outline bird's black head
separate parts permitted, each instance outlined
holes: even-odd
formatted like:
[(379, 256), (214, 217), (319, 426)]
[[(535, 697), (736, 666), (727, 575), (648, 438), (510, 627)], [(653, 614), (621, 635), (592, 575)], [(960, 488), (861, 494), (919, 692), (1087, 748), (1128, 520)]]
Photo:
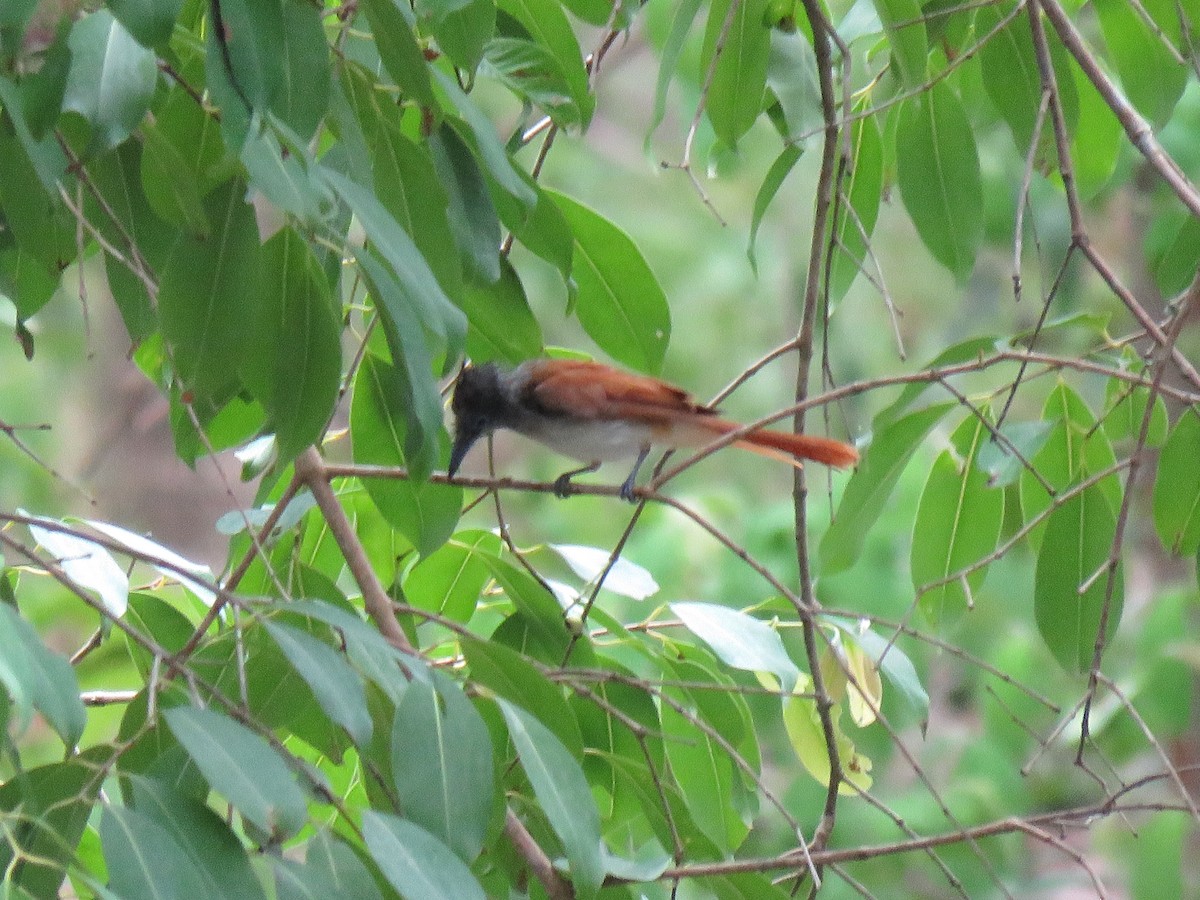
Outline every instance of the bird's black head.
[(448, 474), (453, 477), (469, 450), (478, 439), (496, 428), (498, 415), (504, 404), (500, 370), (493, 362), (481, 365), (464, 368), (458, 378), (451, 403), (455, 418), (454, 442), (448, 466)]

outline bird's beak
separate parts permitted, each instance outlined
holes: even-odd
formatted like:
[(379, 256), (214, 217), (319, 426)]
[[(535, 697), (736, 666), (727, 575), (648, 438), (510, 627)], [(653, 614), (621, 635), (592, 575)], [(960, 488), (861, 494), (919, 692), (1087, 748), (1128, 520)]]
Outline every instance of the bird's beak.
[(454, 477), (464, 459), (471, 448), (481, 435), (479, 433), (457, 432), (451, 452), (447, 469), (449, 477)]

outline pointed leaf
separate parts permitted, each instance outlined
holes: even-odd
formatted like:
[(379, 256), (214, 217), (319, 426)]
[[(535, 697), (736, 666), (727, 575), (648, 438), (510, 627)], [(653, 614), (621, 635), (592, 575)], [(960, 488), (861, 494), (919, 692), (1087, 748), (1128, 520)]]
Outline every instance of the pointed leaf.
[[(763, 24), (768, 0), (740, 0), (733, 9), (733, 18), (727, 30), (725, 24), (735, 0), (716, 0), (710, 3), (701, 60), (701, 82), (708, 82), (707, 114), (717, 138), (730, 148), (736, 147), (737, 140), (750, 129), (761, 113), (766, 85), (771, 31)], [(718, 42), (723, 33), (726, 39), (718, 52)]]
[(92, 125), (92, 149), (99, 153), (122, 143), (138, 126), (149, 109), (158, 74), (154, 53), (138, 43), (110, 11), (102, 9), (83, 18), (72, 30), (70, 41), (72, 63), (63, 105), (64, 110), (76, 112)]
[[(404, 418), (406, 410), (402, 407), (403, 385), (397, 383), (399, 370), (369, 354), (364, 360), (356, 377), (350, 422), (355, 463), (402, 467), (409, 458), (409, 422)], [(410, 473), (411, 478), (369, 478), (364, 480), (367, 491), (387, 520), (402, 532), (424, 556), (433, 552), (449, 538), (459, 517), (462, 501), (462, 489), (451, 485), (422, 483), (413, 479), (417, 473)]]
[[(1034, 608), (1037, 625), (1044, 642), (1067, 672), (1086, 672), (1091, 666), (1108, 589), (1109, 573), (1098, 573), (1110, 555), (1116, 527), (1115, 515), (1099, 486), (1093, 486), (1062, 503), (1050, 516), (1038, 555), (1035, 582)], [(1120, 619), (1123, 605), (1123, 576), (1119, 565), (1112, 573), (1113, 584), (1106, 622), (1106, 643), (1111, 641)]]
[[(967, 416), (951, 437), (952, 450), (943, 451), (934, 462), (922, 493), (913, 531), (911, 558), (911, 572), (914, 588), (920, 591), (932, 583), (944, 582), (920, 594), (918, 599), (924, 613), (934, 625), (950, 622), (967, 609), (973, 598), (959, 579), (944, 580), (990, 555), (999, 541), (1004, 515), (1004, 492), (989, 485), (987, 473), (977, 464), (980, 451), (991, 439), (990, 433), (977, 416)], [(976, 569), (964, 578), (972, 594), (982, 585), (987, 569)]]
[(605, 874), (600, 850), (601, 846), (600, 820), (589, 786), (578, 763), (548, 728), (523, 709), (500, 699), (499, 704), (522, 765), (543, 811), (562, 843), (569, 861), (571, 879), (576, 895), (587, 900), (597, 895)]
[(394, 816), (367, 810), (363, 815), (362, 832), (367, 849), (389, 883), (407, 900), (485, 900), (486, 895), (470, 870), (449, 848), (419, 826)]
[[(50, 554), (71, 580), (79, 586), (96, 592), (105, 611), (114, 618), (120, 618), (128, 607), (129, 581), (125, 572), (115, 561), (106, 549), (89, 540), (57, 529), (47, 528), (30, 524), (28, 529), (37, 542)], [(58, 524), (46, 519), (47, 524)]]
[(1155, 524), (1161, 541), (1169, 552), (1185, 556), (1193, 556), (1200, 548), (1200, 428), (1200, 410), (1193, 406), (1182, 413), (1170, 434), (1160, 456), (1153, 497)]
[(257, 350), (247, 362), (245, 380), (269, 414), (276, 437), (277, 466), (285, 465), (306, 447), (318, 441), (332, 414), (340, 384), (341, 364), (340, 327), (334, 315), (330, 286), (320, 269), (320, 264), (299, 233), (291, 228), (283, 228), (263, 246), (262, 257), (264, 291), (252, 341)]
[(628, 235), (602, 216), (565, 195), (549, 192), (568, 220), (575, 237), (574, 260), (572, 274), (577, 286), (576, 313), (585, 330), (602, 349), (630, 367), (653, 374), (660, 371), (670, 333), (670, 315), (665, 294), (642, 255)]
[(70, 750), (79, 740), (87, 723), (87, 715), (79, 695), (79, 689), (74, 670), (66, 660), (51, 651), (44, 645), (31, 625), (19, 615), (15, 608), (5, 603), (0, 603), (0, 681), (18, 712), (17, 735), (23, 733), (28, 726), (34, 709), (42, 713)]
[(983, 233), (983, 200), (978, 156), (970, 123), (958, 98), (944, 83), (937, 83), (919, 97), (907, 99), (901, 107), (896, 139), (897, 179), (905, 206), (923, 242), (937, 260), (954, 274), (957, 281), (964, 282), (973, 270), (976, 255)]
[(367, 706), (362, 681), (334, 648), (302, 630), (278, 623), (268, 621), (264, 623), (271, 636), (296, 670), (309, 686), (323, 709), (332, 720), (347, 731), (358, 745), (363, 746), (371, 740), (372, 722)]
[(785, 650), (778, 632), (767, 624), (740, 611), (713, 604), (694, 602), (678, 602), (670, 605), (671, 610), (678, 615), (688, 629), (707, 644), (720, 659), (731, 667), (752, 672), (768, 672), (776, 675), (785, 692), (792, 692), (800, 672)]
[(214, 790), (222, 794), (250, 821), (269, 834), (293, 835), (304, 824), (306, 817), (306, 801), (287, 765), (265, 740), (244, 726), (212, 710), (190, 707), (177, 707), (164, 712), (167, 723)]
[(820, 560), (824, 574), (833, 574), (849, 568), (857, 559), (869, 530), (877, 520), (910, 458), (927, 434), (954, 405), (940, 404), (910, 414), (880, 428), (878, 419), (876, 433), (860, 464), (847, 485), (833, 522), (820, 543)]
[(411, 684), (396, 711), (392, 734), (392, 771), (398, 797), (407, 817), (453, 850), (464, 863), (472, 863), (482, 848), (495, 799), (491, 742), (485, 723), (458, 685), (436, 671), (431, 682)]
[(170, 345), (175, 370), (182, 384), (193, 392), (195, 400), (210, 399), (232, 388), (262, 298), (259, 289), (260, 263), (259, 234), (252, 207), (244, 202), (245, 185), (233, 180), (215, 191), (205, 199), (206, 216), (213, 227), (212, 238), (206, 239), (183, 235), (174, 246), (161, 277), (158, 299), (163, 334)]

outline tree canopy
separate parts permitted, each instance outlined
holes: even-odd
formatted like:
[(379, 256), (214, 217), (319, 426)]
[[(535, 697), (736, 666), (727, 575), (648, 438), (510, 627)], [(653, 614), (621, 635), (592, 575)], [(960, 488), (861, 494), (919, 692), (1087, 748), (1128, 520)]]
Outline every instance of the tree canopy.
[[(1193, 711), (1200, 520), (1200, 276), (1200, 8), (1167, 0), (830, 0), (107, 0), (6, 0), (0, 12), (0, 295), (15, 341), (3, 366), (0, 612), (0, 860), (13, 897), (543, 897), (1024, 896), (1065, 884), (1101, 895), (1172, 896), (1197, 875), (1182, 849), (1197, 823)], [(500, 436), (451, 479), (445, 395), (464, 360), (512, 365), (539, 355), (601, 357), (639, 373), (686, 380), (755, 424), (852, 440), (862, 460), (850, 476), (811, 466), (792, 475), (709, 449), (659, 458), (629, 506), (608, 469), (554, 499), (558, 460)], [(174, 454), (191, 467), (235, 451), (248, 501), (220, 519), (228, 563), (216, 569), (88, 502), (87, 469), (69, 454), (95, 422), (66, 413), (55, 381), (87, 357), (62, 345), (107, 340), (91, 323), (113, 308), (122, 346), (168, 419)], [(208, 530), (198, 507), (174, 511)]]

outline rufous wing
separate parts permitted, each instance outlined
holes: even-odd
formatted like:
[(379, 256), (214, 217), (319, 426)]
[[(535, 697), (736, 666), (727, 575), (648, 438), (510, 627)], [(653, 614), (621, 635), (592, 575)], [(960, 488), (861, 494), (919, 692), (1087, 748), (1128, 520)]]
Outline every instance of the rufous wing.
[(683, 415), (711, 416), (713, 411), (696, 403), (686, 391), (655, 378), (622, 371), (600, 363), (576, 360), (540, 360), (530, 368), (530, 385), (538, 404), (548, 411), (598, 420), (627, 419), (658, 424), (667, 423)]

